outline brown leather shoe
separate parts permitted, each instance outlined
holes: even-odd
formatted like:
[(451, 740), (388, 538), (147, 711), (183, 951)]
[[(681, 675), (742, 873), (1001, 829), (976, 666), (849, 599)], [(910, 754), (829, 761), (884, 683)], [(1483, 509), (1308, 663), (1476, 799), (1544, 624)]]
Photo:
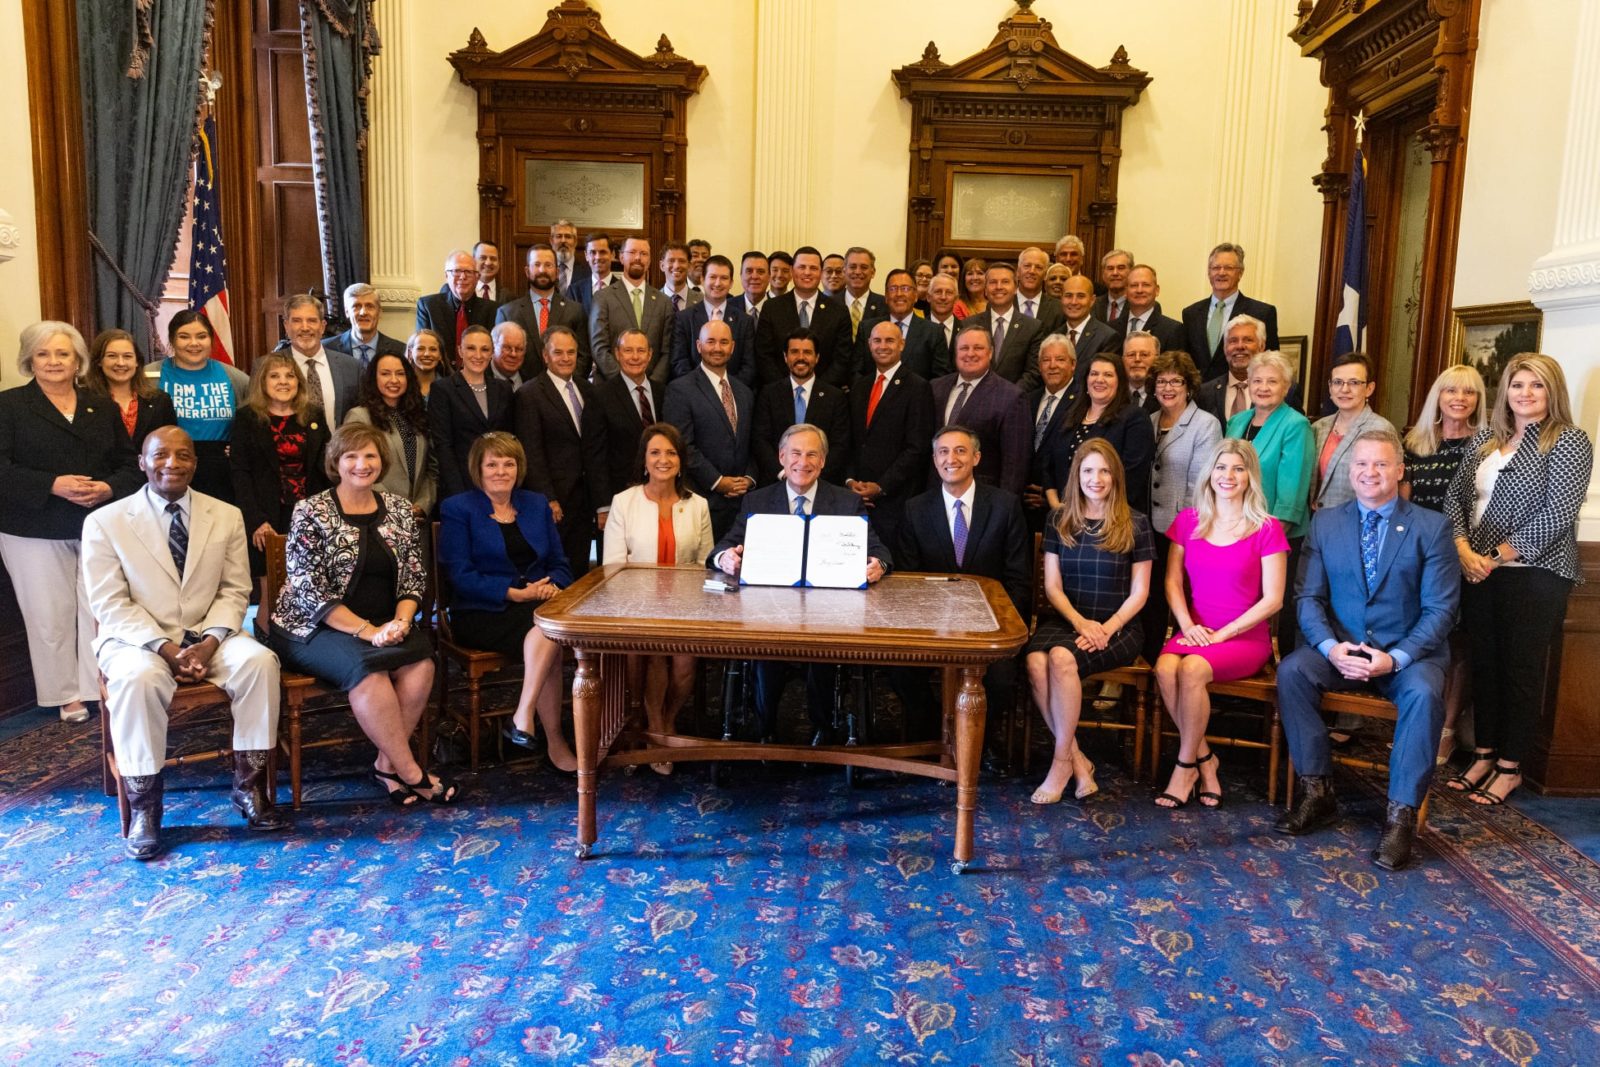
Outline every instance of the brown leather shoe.
[(1391, 800), (1387, 808), (1385, 827), (1379, 843), (1372, 855), (1373, 862), (1380, 867), (1391, 871), (1403, 869), (1409, 862), (1416, 831), (1417, 809)]
[(126, 851), (132, 859), (148, 862), (161, 852), (160, 833), (163, 811), (163, 798), (164, 792), (162, 776), (159, 772), (153, 775), (122, 776), (123, 789), (131, 810), (131, 816), (126, 842)]
[(269, 752), (265, 749), (234, 752), (234, 781), (231, 797), (232, 804), (246, 820), (251, 829), (266, 831), (279, 831), (289, 827), (290, 822), (274, 805), (269, 788), (268, 775)]

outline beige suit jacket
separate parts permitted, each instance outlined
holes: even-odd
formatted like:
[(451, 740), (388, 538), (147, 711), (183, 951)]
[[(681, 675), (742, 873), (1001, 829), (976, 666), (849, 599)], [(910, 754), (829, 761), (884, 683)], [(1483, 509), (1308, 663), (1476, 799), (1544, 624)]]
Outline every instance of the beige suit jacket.
[[(620, 563), (655, 564), (658, 550), (659, 505), (645, 497), (642, 486), (635, 485), (613, 496), (603, 538), (602, 564)], [(714, 547), (708, 506), (705, 498), (697, 494), (684, 500), (673, 507), (673, 534), (676, 548), (675, 561), (679, 565), (703, 563)]]
[(181, 644), (185, 631), (200, 633), (216, 627), (236, 634), (242, 627), (251, 588), (243, 516), (237, 507), (193, 491), (185, 572), (180, 579), (170, 552), (164, 525), (157, 517), (148, 487), (90, 513), (84, 524), (81, 557), (90, 606), (99, 628), (94, 644), (97, 654), (104, 643), (115, 640), (142, 647), (160, 638)]

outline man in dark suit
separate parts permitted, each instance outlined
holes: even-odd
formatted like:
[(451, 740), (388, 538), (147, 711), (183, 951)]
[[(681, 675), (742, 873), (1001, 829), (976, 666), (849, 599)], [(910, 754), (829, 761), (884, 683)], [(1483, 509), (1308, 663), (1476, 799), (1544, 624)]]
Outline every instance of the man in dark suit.
[(692, 372), (698, 362), (696, 343), (701, 328), (707, 321), (720, 320), (728, 323), (734, 338), (734, 352), (728, 365), (729, 372), (747, 385), (755, 386), (755, 344), (753, 323), (740, 304), (736, 304), (729, 296), (732, 278), (732, 264), (725, 256), (713, 255), (707, 260), (702, 273), (704, 281), (702, 297), (675, 315), (673, 349), (669, 380)]
[(842, 388), (849, 384), (852, 358), (850, 319), (842, 303), (820, 293), (821, 255), (814, 247), (804, 246), (793, 254), (792, 290), (768, 300), (759, 317), (756, 334), (757, 382), (761, 386), (782, 379), (787, 372), (784, 360), (785, 339), (797, 329), (808, 328), (816, 341), (818, 353), (817, 373), (823, 380)]
[(769, 484), (779, 477), (778, 443), (790, 425), (810, 423), (823, 428), (829, 441), (828, 460), (823, 475), (834, 484), (841, 483), (849, 458), (849, 402), (844, 391), (820, 381), (815, 374), (816, 354), (814, 340), (809, 331), (798, 330), (787, 339), (786, 358), (789, 373), (784, 379), (764, 386), (757, 396), (752, 445), (758, 484)]
[(1328, 733), (1318, 708), (1323, 692), (1370, 689), (1396, 705), (1398, 713), (1391, 759), (1385, 829), (1372, 858), (1378, 866), (1395, 871), (1409, 862), (1419, 808), (1431, 782), (1444, 716), (1443, 694), (1450, 656), (1447, 638), (1456, 621), (1460, 590), (1460, 568), (1447, 519), (1398, 497), (1404, 471), (1402, 442), (1390, 429), (1363, 431), (1353, 446), (1349, 477), (1357, 499), (1315, 513), (1304, 546), (1303, 578), (1297, 592), (1298, 620), (1306, 642), (1281, 662), (1277, 675), (1280, 714), (1301, 786), (1295, 808), (1274, 825), (1279, 832), (1301, 836), (1333, 821), (1339, 813), (1332, 789)]
[[(981, 459), (981, 439), (963, 426), (945, 426), (934, 439), (932, 447), (933, 463), (940, 485), (908, 500), (896, 553), (897, 563), (903, 570), (984, 576), (1000, 581), (1020, 616), (1028, 618), (1032, 595), (1029, 533), (1020, 500), (1014, 495), (974, 478)], [(937, 736), (938, 709), (931, 699), (928, 670), (913, 669), (896, 673), (896, 688), (909, 719), (920, 725), (915, 736)], [(992, 708), (1012, 708), (1017, 665), (1015, 657), (994, 662), (985, 673), (985, 689)], [(985, 752), (993, 751), (986, 738)], [(985, 732), (998, 736), (998, 729)], [(991, 766), (1000, 762), (991, 756)]]
[[(1022, 390), (992, 371), (992, 345), (988, 331), (980, 325), (964, 326), (956, 340), (955, 372), (932, 383), (936, 419), (943, 425), (962, 425), (978, 435), (990, 460), (979, 469), (978, 478), (1020, 497), (1027, 477), (1031, 438), (1030, 421)], [(936, 484), (937, 476), (931, 473), (926, 480)]]
[(621, 371), (617, 377), (603, 380), (594, 386), (594, 406), (603, 431), (605, 455), (596, 466), (595, 484), (604, 486), (596, 495), (602, 531), (611, 498), (633, 483), (637, 475), (638, 448), (643, 429), (662, 418), (665, 388), (648, 377), (647, 371), (651, 358), (648, 339), (641, 330), (625, 330), (613, 348)]
[(374, 357), (381, 355), (406, 356), (405, 343), (380, 332), (378, 328), (381, 312), (377, 289), (368, 284), (359, 282), (347, 287), (343, 294), (344, 309), (351, 328), (331, 339), (327, 346), (351, 355), (364, 370)]
[(1246, 296), (1238, 290), (1244, 271), (1244, 250), (1236, 244), (1225, 242), (1216, 246), (1208, 257), (1208, 276), (1212, 290), (1211, 296), (1184, 307), (1182, 315), (1186, 336), (1186, 346), (1204, 380), (1222, 376), (1226, 371), (1223, 343), (1226, 324), (1238, 315), (1248, 315), (1262, 321), (1266, 332), (1266, 350), (1276, 350), (1279, 344), (1276, 307)]
[(989, 264), (985, 277), (985, 294), (987, 305), (985, 311), (969, 317), (962, 322), (961, 331), (980, 325), (990, 339), (990, 348), (997, 353), (993, 361), (993, 369), (999, 377), (1016, 385), (1025, 393), (1038, 383), (1038, 346), (1044, 335), (1039, 321), (1022, 315), (1016, 307), (1016, 270), (1011, 264), (1003, 261)]
[(458, 360), (457, 345), (460, 334), (467, 326), (478, 325), (491, 330), (495, 322), (496, 305), (476, 295), (477, 268), (474, 258), (465, 250), (455, 250), (445, 260), (445, 290), (420, 296), (416, 308), (416, 329), (433, 329), (440, 336), (445, 361), (454, 367)]
[(674, 317), (702, 298), (701, 288), (689, 281), (689, 249), (686, 243), (672, 241), (666, 244), (663, 248), (660, 266), (665, 282), (661, 292), (668, 298)]
[(1078, 396), (1074, 386), (1076, 362), (1069, 339), (1064, 334), (1052, 334), (1041, 342), (1039, 360), (1041, 386), (1026, 396), (1027, 408), (1032, 420), (1032, 444), (1027, 480), (1021, 497), (1031, 531), (1040, 532), (1049, 509), (1045, 496), (1044, 460), (1062, 430), (1065, 413)]
[(1121, 342), (1116, 330), (1090, 315), (1094, 299), (1093, 288), (1088, 277), (1084, 275), (1076, 275), (1066, 280), (1063, 291), (1062, 304), (1066, 319), (1062, 331), (1073, 344), (1077, 365), (1075, 384), (1081, 390), (1089, 361), (1088, 357), (1101, 352), (1117, 352)]
[(733, 336), (727, 322), (712, 321), (701, 328), (697, 346), (701, 364), (693, 372), (669, 383), (664, 397), (665, 419), (680, 429), (688, 454), (683, 466), (694, 490), (707, 498), (714, 536), (719, 537), (730, 528), (740, 511), (743, 496), (755, 486), (751, 444), (754, 398), (750, 388), (727, 372), (733, 349)]
[(1157, 410), (1160, 406), (1154, 394), (1154, 383), (1150, 376), (1150, 369), (1161, 352), (1158, 339), (1148, 332), (1138, 331), (1128, 335), (1122, 345), (1122, 360), (1129, 393), (1130, 401), (1148, 414)]
[(651, 251), (649, 241), (640, 237), (629, 237), (622, 243), (622, 281), (603, 288), (595, 295), (590, 320), (591, 350), (597, 378), (614, 377), (619, 371), (611, 350), (616, 338), (625, 328), (641, 328), (650, 339), (653, 361), (649, 374), (656, 381), (664, 383), (668, 378), (674, 318), (671, 301), (658, 289), (648, 284)]
[[(768, 292), (771, 297), (782, 296), (791, 289), (794, 258), (789, 253), (779, 250), (771, 252), (768, 256), (769, 271)], [(820, 253), (819, 255), (818, 274), (820, 279)]]
[(844, 484), (859, 497), (870, 511), (872, 524), (885, 543), (894, 544), (906, 500), (924, 488), (928, 443), (935, 427), (932, 389), (926, 380), (904, 368), (901, 358), (905, 342), (898, 329), (887, 320), (874, 323), (869, 333), (869, 349), (873, 363), (872, 371), (858, 379), (849, 394), (851, 451)]
[(959, 297), (959, 287), (956, 279), (944, 274), (937, 274), (930, 281), (928, 289), (928, 314), (925, 321), (939, 332), (939, 338), (943, 351), (942, 356), (945, 370), (931, 376), (936, 377), (948, 372), (953, 365), (954, 339), (961, 322), (954, 316), (954, 307)]
[(511, 297), (510, 291), (501, 288), (499, 279), (500, 261), (498, 246), (491, 241), (481, 240), (473, 246), (472, 253), (478, 276), (476, 284), (476, 293), (480, 298), (488, 301), (497, 308)]
[[(829, 441), (818, 427), (803, 423), (789, 428), (780, 443), (779, 458), (783, 468), (783, 480), (750, 493), (742, 513), (717, 543), (707, 564), (735, 578), (741, 573), (744, 551), (746, 520), (748, 514), (863, 515), (865, 507), (858, 496), (819, 479), (828, 457)], [(755, 665), (756, 706), (763, 740), (775, 737), (777, 712), (794, 664), (766, 660)], [(813, 730), (812, 745), (834, 744), (831, 729), (834, 666), (813, 665), (806, 668), (807, 704)], [(863, 577), (868, 584), (878, 582), (892, 566), (892, 557), (869, 522), (867, 540), (868, 561)]]
[(1115, 326), (1121, 339), (1134, 332), (1147, 332), (1156, 337), (1160, 351), (1186, 350), (1185, 332), (1182, 323), (1162, 314), (1158, 300), (1160, 289), (1154, 267), (1140, 264), (1127, 273), (1125, 310)]
[(741, 295), (730, 299), (750, 319), (753, 333), (759, 322), (759, 316), (768, 299), (768, 285), (770, 274), (768, 257), (760, 251), (747, 251), (741, 259), (740, 270)]
[(1091, 309), (1091, 316), (1121, 332), (1125, 332), (1125, 318), (1128, 308), (1127, 281), (1135, 262), (1132, 252), (1122, 249), (1114, 249), (1102, 255), (1100, 263), (1100, 277), (1102, 285)]
[(823, 257), (822, 268), (821, 292), (830, 298), (841, 299), (845, 286), (845, 257), (837, 253), (831, 253)]
[(614, 281), (613, 264), (613, 252), (609, 237), (603, 233), (596, 232), (587, 236), (585, 243), (585, 260), (581, 268), (575, 266), (572, 283), (562, 293), (567, 299), (577, 302), (582, 308), (586, 324), (591, 319), (595, 295)]
[(590, 276), (590, 271), (577, 250), (577, 230), (575, 225), (566, 219), (560, 219), (550, 227), (549, 243), (556, 262), (556, 272), (555, 291), (559, 294), (565, 294), (580, 278), (587, 281)]
[(514, 427), (527, 459), (524, 487), (547, 496), (574, 579), (583, 575), (589, 567), (598, 507), (609, 504), (609, 497), (600, 501), (605, 481), (598, 468), (604, 455), (603, 426), (589, 384), (576, 377), (578, 350), (576, 335), (563, 326), (548, 330), (545, 341), (545, 371), (517, 391), (514, 406)]
[(1029, 247), (1019, 254), (1016, 270), (1016, 292), (1014, 302), (1017, 309), (1026, 318), (1032, 319), (1039, 324), (1039, 337), (1060, 331), (1065, 320), (1065, 314), (1058, 299), (1043, 288), (1045, 275), (1050, 263), (1050, 257), (1039, 247)]
[(543, 337), (549, 329), (559, 326), (572, 330), (579, 343), (577, 376), (588, 381), (592, 371), (588, 323), (582, 308), (577, 302), (563, 298), (557, 288), (557, 263), (554, 249), (541, 243), (530, 247), (527, 254), (525, 271), (529, 281), (529, 292), (515, 300), (500, 306), (496, 312), (496, 323), (513, 322), (521, 326), (527, 339), (528, 377), (532, 377), (544, 370)]
[(525, 365), (528, 343), (527, 334), (516, 321), (504, 321), (497, 324), (492, 332), (494, 347), (490, 373), (495, 377), (507, 382), (515, 390), (532, 381), (537, 374)]
[(888, 308), (884, 297), (872, 291), (870, 287), (876, 272), (875, 254), (865, 247), (853, 246), (847, 250), (844, 260), (844, 291), (839, 294), (851, 323), (851, 342), (856, 345), (862, 324), (888, 315)]
[(362, 369), (354, 358), (343, 352), (323, 345), (326, 322), (321, 301), (308, 294), (294, 294), (285, 301), (283, 319), (292, 356), (307, 381), (308, 394), (313, 403), (322, 408), (331, 424), (338, 425), (349, 408), (357, 404)]
[(949, 372), (952, 366), (949, 349), (940, 327), (915, 313), (916, 288), (913, 276), (905, 269), (898, 268), (889, 272), (886, 278), (884, 314), (864, 321), (857, 335), (855, 364), (857, 375), (872, 372), (873, 364), (869, 343), (873, 326), (879, 321), (889, 321), (899, 329), (905, 341), (901, 359), (906, 369), (928, 380)]

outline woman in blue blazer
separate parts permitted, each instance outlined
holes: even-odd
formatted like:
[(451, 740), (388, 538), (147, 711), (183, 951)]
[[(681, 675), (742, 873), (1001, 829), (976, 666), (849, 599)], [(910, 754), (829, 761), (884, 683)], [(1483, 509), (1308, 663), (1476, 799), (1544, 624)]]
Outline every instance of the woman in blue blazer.
[(450, 619), (454, 635), (462, 644), (523, 660), (524, 681), (516, 710), (504, 733), (514, 744), (533, 748), (533, 718), (535, 711), (547, 734), (547, 757), (561, 772), (576, 772), (576, 756), (561, 732), (562, 650), (533, 624), (536, 608), (573, 580), (548, 500), (541, 494), (521, 489), (527, 461), (521, 443), (511, 434), (491, 431), (472, 443), (466, 470), (476, 488), (446, 499), (441, 505), (440, 566), (450, 582)]
[[(1252, 408), (1235, 414), (1227, 423), (1226, 436), (1251, 441), (1258, 455), (1262, 476), (1262, 488), (1271, 514), (1280, 521), (1290, 544), (1288, 571), (1291, 596), (1299, 565), (1302, 541), (1309, 525), (1311, 484), (1316, 462), (1315, 437), (1308, 418), (1284, 403), (1294, 383), (1295, 370), (1281, 353), (1270, 350), (1257, 354), (1249, 363), (1248, 374)], [(1295, 610), (1286, 610), (1279, 614), (1278, 637), (1279, 655), (1286, 655), (1297, 644), (1298, 630)]]

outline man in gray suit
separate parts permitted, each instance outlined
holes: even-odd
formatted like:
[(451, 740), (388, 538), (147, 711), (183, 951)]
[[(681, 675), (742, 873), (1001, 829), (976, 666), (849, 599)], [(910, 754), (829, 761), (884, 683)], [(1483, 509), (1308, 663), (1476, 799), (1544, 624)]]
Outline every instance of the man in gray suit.
[(623, 244), (621, 254), (623, 270), (620, 284), (607, 286), (595, 294), (590, 317), (590, 346), (597, 379), (615, 377), (620, 371), (612, 350), (616, 339), (625, 329), (641, 329), (649, 339), (652, 355), (648, 376), (659, 383), (665, 383), (669, 373), (674, 317), (671, 300), (648, 282), (651, 251), (649, 240), (639, 237), (628, 237)]
[(330, 424), (338, 425), (349, 408), (355, 405), (362, 368), (349, 354), (324, 347), (323, 338), (326, 322), (321, 301), (308, 294), (295, 294), (285, 301), (283, 319), (293, 358), (307, 381), (308, 394), (312, 402), (322, 407)]
[(556, 287), (558, 268), (555, 251), (550, 245), (538, 243), (528, 250), (525, 271), (531, 285), (527, 294), (499, 308), (496, 313), (496, 323), (514, 322), (521, 326), (526, 335), (530, 366), (523, 376), (530, 381), (544, 369), (544, 336), (549, 329), (559, 326), (571, 329), (578, 340), (579, 348), (577, 375), (581, 380), (589, 380), (592, 365), (588, 324), (580, 303), (562, 297)]

